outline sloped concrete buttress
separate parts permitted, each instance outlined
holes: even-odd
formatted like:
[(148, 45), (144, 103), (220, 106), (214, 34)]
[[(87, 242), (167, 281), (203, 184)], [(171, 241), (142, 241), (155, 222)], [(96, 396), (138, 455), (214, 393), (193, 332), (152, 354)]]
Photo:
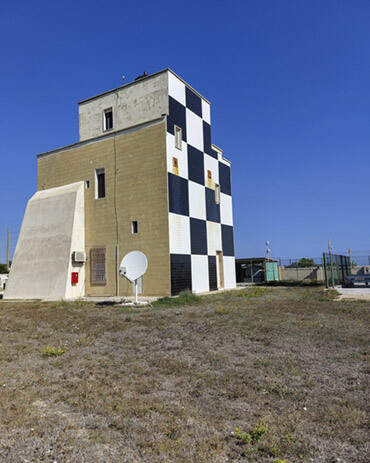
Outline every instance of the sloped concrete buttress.
[[(40, 191), (39, 191), (28, 201), (9, 277), (3, 299), (74, 299), (84, 296), (85, 274), (85, 264), (72, 263), (72, 252), (77, 251), (85, 252), (84, 216), (84, 181)], [(71, 278), (71, 272), (78, 272), (78, 284), (72, 285)]]

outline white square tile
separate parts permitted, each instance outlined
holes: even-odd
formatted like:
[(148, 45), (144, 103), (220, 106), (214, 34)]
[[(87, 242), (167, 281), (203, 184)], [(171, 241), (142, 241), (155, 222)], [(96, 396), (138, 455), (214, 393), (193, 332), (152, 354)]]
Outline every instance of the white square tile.
[(207, 239), (208, 255), (216, 255), (216, 251), (218, 251), (222, 250), (221, 231), (221, 224), (213, 222), (207, 221)]
[(167, 138), (166, 136), (167, 146), (167, 171), (171, 173), (175, 173), (173, 170), (173, 157), (178, 158), (178, 175), (183, 178), (188, 179), (188, 165), (187, 146), (186, 142), (182, 141), (182, 150), (175, 148), (175, 136), (167, 132)]
[(225, 225), (229, 225), (232, 226), (233, 224), (232, 202), (232, 197), (221, 192), (220, 197), (220, 209), (221, 223)]
[(185, 84), (179, 79), (176, 77), (170, 72), (168, 72), (168, 85), (169, 95), (185, 106), (186, 106), (185, 88)]
[[(206, 154), (204, 154), (204, 164), (205, 184), (206, 186), (214, 188), (214, 184), (219, 182), (219, 177), (218, 160)], [(210, 170), (212, 174), (212, 182), (209, 181), (208, 174), (208, 170)]]
[(192, 255), (191, 258), (192, 280), (192, 291), (196, 293), (206, 292), (209, 291), (209, 277), (208, 260), (208, 256), (198, 255)]
[(210, 106), (211, 105), (202, 99), (202, 112), (203, 120), (209, 124), (211, 124)]
[(204, 151), (203, 144), (204, 146), (203, 139), (203, 120), (189, 109), (186, 109), (186, 125), (187, 143), (198, 149), (203, 152)]
[(225, 289), (234, 288), (236, 287), (236, 273), (235, 262), (235, 258), (231, 256), (225, 256), (223, 257), (224, 277), (224, 287)]
[(169, 213), (169, 227), (170, 249), (170, 254), (191, 254), (190, 239), (190, 224), (189, 217), (184, 216), (179, 214)]
[(190, 217), (206, 220), (206, 209), (205, 190), (204, 186), (190, 180), (188, 184), (189, 190), (189, 211)]

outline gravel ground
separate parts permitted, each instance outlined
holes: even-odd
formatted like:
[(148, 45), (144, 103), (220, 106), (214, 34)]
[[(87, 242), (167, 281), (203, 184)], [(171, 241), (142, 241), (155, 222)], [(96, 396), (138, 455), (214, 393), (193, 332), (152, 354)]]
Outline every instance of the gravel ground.
[(248, 288), (238, 292), (227, 292), (201, 297), (188, 296), (160, 301), (141, 309), (87, 302), (33, 303), (29, 304), (0, 302), (0, 462), (195, 462), (270, 462), (279, 463), (308, 462), (349, 463), (369, 461), (367, 398), (369, 381), (368, 348), (368, 314), (370, 303), (365, 301), (337, 301), (335, 293), (316, 288)]

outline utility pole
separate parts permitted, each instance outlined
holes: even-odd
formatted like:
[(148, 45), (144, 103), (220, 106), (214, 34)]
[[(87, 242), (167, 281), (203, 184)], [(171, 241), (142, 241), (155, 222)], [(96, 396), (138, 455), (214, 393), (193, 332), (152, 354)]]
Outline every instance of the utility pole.
[(349, 260), (350, 268), (352, 268), (352, 264), (351, 251), (351, 247), (350, 245), (347, 251), (346, 251), (349, 255)]
[(10, 238), (10, 231), (8, 227), (7, 234), (7, 263), (6, 261), (7, 269), (8, 274), (9, 272), (9, 254)]

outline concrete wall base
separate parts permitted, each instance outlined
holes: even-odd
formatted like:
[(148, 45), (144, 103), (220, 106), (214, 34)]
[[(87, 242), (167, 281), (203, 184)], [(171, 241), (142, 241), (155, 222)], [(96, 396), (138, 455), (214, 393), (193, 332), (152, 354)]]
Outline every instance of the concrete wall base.
[[(85, 264), (72, 263), (72, 251), (85, 251), (84, 222), (84, 181), (37, 192), (28, 202), (4, 295), (4, 299), (75, 299), (84, 296), (85, 278)], [(71, 276), (72, 271), (79, 274), (78, 284), (72, 285)]]

